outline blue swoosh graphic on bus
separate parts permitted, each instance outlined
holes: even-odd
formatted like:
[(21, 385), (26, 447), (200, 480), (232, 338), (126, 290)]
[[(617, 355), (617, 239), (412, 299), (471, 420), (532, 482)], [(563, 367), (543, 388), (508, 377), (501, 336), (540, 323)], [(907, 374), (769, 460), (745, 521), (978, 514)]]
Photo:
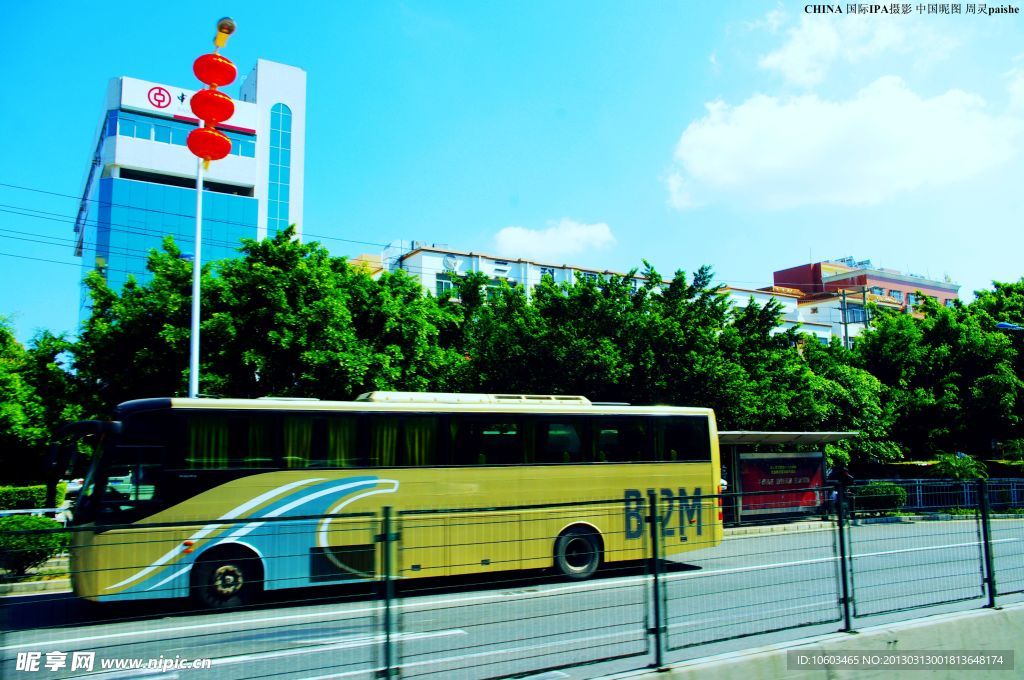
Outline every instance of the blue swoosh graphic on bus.
[[(217, 520), (229, 520), (237, 518), (275, 496), (306, 484), (320, 481), (324, 478), (313, 478), (290, 483), (270, 490), (234, 508), (221, 516)], [(186, 547), (180, 544), (152, 564), (126, 579), (116, 584), (109, 586), (107, 590), (115, 589), (133, 582), (157, 569), (181, 554)], [(194, 542), (204, 538), (224, 525), (220, 523), (212, 523), (205, 526), (187, 539)]]
[[(276, 517), (303, 516), (321, 516), (347, 496), (355, 494), (359, 497), (381, 492), (395, 492), (398, 482), (366, 476), (329, 480), (318, 478), (306, 479), (271, 490), (222, 515), (219, 520), (242, 518), (269, 499), (281, 497), (253, 512), (250, 523), (229, 525), (228, 531), (195, 554), (184, 554), (185, 546), (180, 544), (153, 563), (127, 579), (107, 588), (108, 591), (125, 586), (130, 586), (115, 595), (106, 596), (102, 599), (117, 599), (121, 596), (137, 597), (145, 592), (149, 597), (166, 597), (187, 594), (188, 584), (187, 576), (195, 559), (208, 549), (224, 543), (244, 543), (262, 556), (284, 555), (296, 558), (290, 561), (281, 557), (265, 561), (265, 579), (268, 585), (276, 581), (274, 572), (305, 574), (308, 583), (308, 549), (316, 544), (317, 526), (314, 518), (306, 531), (305, 520), (300, 520), (301, 529), (290, 523), (260, 521)], [(216, 521), (203, 527), (186, 540), (197, 542), (227, 525)], [(379, 481), (391, 482), (391, 488), (374, 491)], [(270, 527), (265, 531), (253, 533), (259, 527)], [(281, 531), (275, 530), (275, 524), (284, 527)]]

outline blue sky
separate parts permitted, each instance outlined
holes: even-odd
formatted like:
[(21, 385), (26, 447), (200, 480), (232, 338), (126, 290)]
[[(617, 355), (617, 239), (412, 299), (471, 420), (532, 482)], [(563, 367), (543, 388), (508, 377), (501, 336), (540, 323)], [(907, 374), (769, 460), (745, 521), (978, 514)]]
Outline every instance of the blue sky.
[[(792, 2), (586, 2), (273, 2), (88, 4), (67, 2), (13, 4), (0, 25), (4, 72), (0, 127), (6, 134), (0, 170), (0, 312), (11, 318), (22, 342), (38, 329), (75, 332), (79, 270), (71, 249), (72, 225), (109, 78), (124, 75), (194, 88), (190, 62), (208, 49), (215, 19), (230, 14), (239, 25), (225, 52), (246, 74), (258, 56), (298, 66), (308, 71), (305, 231), (311, 236), (378, 242), (413, 238), (470, 250), (625, 271), (648, 259), (664, 274), (711, 264), (721, 281), (748, 288), (770, 285), (773, 271), (814, 260), (850, 255), (885, 266), (960, 282), (962, 295), (1024, 274), (1021, 181), (1024, 176), (1024, 34), (1020, 15), (815, 16)], [(374, 248), (324, 239), (334, 254), (353, 256)]]

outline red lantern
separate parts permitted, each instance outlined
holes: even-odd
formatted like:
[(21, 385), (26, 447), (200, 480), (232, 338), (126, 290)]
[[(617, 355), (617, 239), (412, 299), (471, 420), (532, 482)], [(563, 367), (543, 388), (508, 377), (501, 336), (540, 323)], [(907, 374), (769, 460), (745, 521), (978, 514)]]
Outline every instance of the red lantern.
[(209, 125), (214, 125), (229, 119), (234, 114), (234, 104), (230, 97), (222, 92), (215, 90), (204, 90), (197, 91), (191, 98), (191, 108), (198, 118), (204, 121)]
[(217, 53), (212, 53), (199, 56), (195, 61), (193, 67), (194, 73), (200, 81), (215, 88), (224, 86), (233, 82), (237, 75), (237, 69), (231, 61)]
[(231, 150), (231, 141), (226, 135), (212, 127), (201, 127), (190, 132), (187, 139), (187, 145), (193, 154), (206, 161), (219, 160), (227, 156)]

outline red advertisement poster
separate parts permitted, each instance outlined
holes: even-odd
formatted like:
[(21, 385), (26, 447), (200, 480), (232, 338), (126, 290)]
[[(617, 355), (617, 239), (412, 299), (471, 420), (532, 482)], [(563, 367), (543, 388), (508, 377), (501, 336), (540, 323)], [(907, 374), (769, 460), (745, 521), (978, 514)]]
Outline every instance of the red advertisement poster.
[(820, 487), (824, 482), (823, 459), (821, 452), (807, 453), (754, 453), (740, 454), (740, 471), (741, 491), (745, 494), (756, 492), (779, 492), (743, 496), (741, 509), (744, 514), (760, 515), (777, 513), (814, 512), (820, 505), (822, 500), (820, 491), (797, 491), (811, 487)]

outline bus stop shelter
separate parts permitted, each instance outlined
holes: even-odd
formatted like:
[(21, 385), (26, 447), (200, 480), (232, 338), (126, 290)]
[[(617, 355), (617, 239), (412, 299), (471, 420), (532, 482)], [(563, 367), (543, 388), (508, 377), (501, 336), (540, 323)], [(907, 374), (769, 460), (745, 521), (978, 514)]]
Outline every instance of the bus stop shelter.
[[(723, 469), (722, 478), (727, 484), (728, 492), (737, 494), (723, 504), (727, 523), (738, 524), (743, 522), (818, 512), (825, 500), (820, 492), (799, 491), (807, 488), (824, 486), (826, 475), (823, 449), (825, 444), (841, 441), (856, 436), (859, 432), (821, 431), (787, 432), (774, 431), (720, 431), (718, 435)], [(763, 451), (767, 446), (775, 450)]]

